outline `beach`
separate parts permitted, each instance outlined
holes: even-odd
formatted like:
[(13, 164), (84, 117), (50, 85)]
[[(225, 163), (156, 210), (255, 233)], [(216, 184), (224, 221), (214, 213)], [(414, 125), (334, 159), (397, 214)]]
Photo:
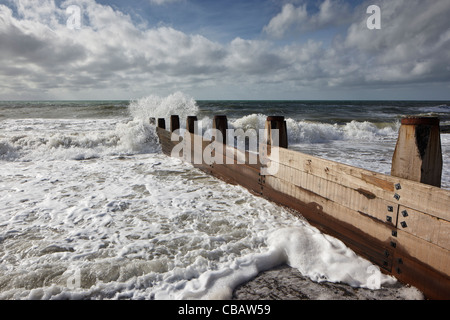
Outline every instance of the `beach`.
[[(167, 97), (150, 97), (133, 101), (97, 101), (3, 102), (0, 106), (1, 209), (0, 214), (0, 300), (27, 299), (124, 299), (173, 300), (196, 299), (332, 299), (420, 299), (422, 295), (414, 289), (402, 286), (390, 276), (380, 275), (378, 288), (367, 290), (372, 264), (356, 255), (339, 240), (323, 234), (287, 209), (256, 196), (241, 187), (229, 185), (198, 170), (188, 163), (162, 155), (154, 125), (149, 122), (150, 117), (167, 118), (176, 113), (181, 119), (194, 114), (204, 123), (205, 130), (210, 128), (213, 115), (226, 114), (232, 127), (246, 130), (263, 128), (266, 117), (275, 113), (284, 115), (287, 120), (290, 148), (328, 159), (382, 173), (389, 173), (401, 116), (405, 114), (438, 115), (445, 126), (450, 120), (449, 102), (351, 102), (197, 101), (178, 93)], [(450, 188), (450, 137), (442, 134), (444, 161), (443, 188)]]
[(386, 300), (391, 301), (400, 300), (424, 300), (423, 294), (415, 288), (399, 283), (384, 287), (379, 290), (372, 290), (359, 288), (355, 288), (345, 284), (333, 283), (318, 283), (306, 278), (297, 270), (286, 265), (262, 273), (255, 278), (248, 282), (239, 286), (233, 293), (233, 299), (245, 301), (249, 300), (284, 301), (309, 300), (352, 300), (356, 301), (361, 300)]

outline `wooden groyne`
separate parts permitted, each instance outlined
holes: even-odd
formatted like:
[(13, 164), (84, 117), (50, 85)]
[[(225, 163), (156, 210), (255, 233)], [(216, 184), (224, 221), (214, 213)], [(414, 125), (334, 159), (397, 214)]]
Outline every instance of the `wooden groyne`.
[[(180, 120), (178, 116), (171, 116), (170, 130), (166, 130), (165, 119), (152, 119), (153, 123), (158, 123), (157, 131), (163, 152), (170, 156), (182, 157), (201, 170), (230, 183), (240, 185), (257, 195), (298, 212), (314, 226), (323, 232), (341, 240), (358, 254), (380, 267), (385, 273), (393, 275), (401, 282), (415, 286), (429, 299), (450, 299), (450, 191), (441, 189), (442, 161), (439, 120), (427, 118), (407, 118), (403, 119), (393, 160), (392, 175), (386, 175), (319, 158), (288, 149), (286, 123), (282, 117), (268, 117), (265, 132), (265, 142), (259, 145), (259, 152), (267, 161), (263, 161), (252, 152), (238, 149), (231, 143), (217, 144), (212, 148), (212, 141), (206, 140), (196, 130), (196, 117), (186, 118), (186, 131), (180, 136)], [(219, 130), (226, 138), (227, 121), (226, 116), (216, 116), (213, 121), (213, 128)], [(279, 144), (272, 142), (272, 133), (276, 128)], [(184, 154), (173, 154), (175, 149), (179, 153), (180, 142), (184, 143)], [(200, 155), (212, 155), (216, 162), (207, 161)]]

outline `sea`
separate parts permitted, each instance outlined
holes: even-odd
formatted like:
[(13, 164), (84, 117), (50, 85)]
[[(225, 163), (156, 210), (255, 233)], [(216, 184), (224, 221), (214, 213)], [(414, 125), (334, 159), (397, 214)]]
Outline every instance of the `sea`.
[[(229, 185), (200, 171), (189, 164), (163, 154), (150, 117), (169, 119), (170, 115), (179, 115), (183, 127), (185, 117), (196, 115), (206, 128), (211, 125), (214, 115), (226, 115), (231, 128), (262, 129), (267, 116), (284, 116), (287, 120), (289, 148), (305, 153), (388, 175), (402, 117), (408, 115), (439, 116), (443, 125), (450, 125), (450, 101), (198, 101), (183, 93), (177, 92), (163, 97), (153, 95), (131, 101), (2, 101), (0, 107), (0, 300), (230, 300), (236, 288), (262, 272), (286, 265), (299, 271), (314, 283), (340, 283), (356, 288), (376, 291), (397, 284), (397, 279), (376, 271), (370, 262), (360, 257), (338, 240), (322, 233), (288, 210), (252, 194), (240, 186)], [(441, 134), (444, 164), (442, 188), (450, 189), (450, 134)], [(416, 288), (404, 287), (400, 294), (405, 300), (424, 298)], [(327, 288), (319, 296), (327, 299)]]

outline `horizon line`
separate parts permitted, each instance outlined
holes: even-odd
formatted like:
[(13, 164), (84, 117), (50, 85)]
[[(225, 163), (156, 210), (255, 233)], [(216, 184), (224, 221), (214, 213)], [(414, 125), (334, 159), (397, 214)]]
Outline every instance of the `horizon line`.
[[(199, 102), (216, 101), (247, 102), (260, 102), (264, 101), (283, 102), (313, 102), (336, 101), (357, 101), (380, 102), (392, 101), (403, 102), (450, 102), (450, 98), (448, 99), (382, 99), (194, 99), (195, 101)], [(115, 101), (132, 101), (137, 100), (142, 98), (137, 98), (133, 99), (41, 99), (35, 100), (27, 99), (23, 100), (15, 99), (4, 100), (0, 100), (0, 102), (92, 102)]]

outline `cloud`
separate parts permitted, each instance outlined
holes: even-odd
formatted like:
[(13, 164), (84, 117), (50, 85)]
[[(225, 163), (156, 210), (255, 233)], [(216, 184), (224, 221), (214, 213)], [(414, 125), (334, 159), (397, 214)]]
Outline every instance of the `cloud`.
[(280, 72), (283, 69), (289, 66), (283, 58), (281, 54), (274, 49), (270, 43), (266, 41), (252, 40), (246, 40), (239, 38), (235, 38), (230, 44), (228, 51), (226, 62), (225, 62), (229, 70), (232, 70), (237, 73), (242, 73), (248, 76), (253, 75), (261, 75)]
[[(165, 83), (175, 83), (171, 77), (181, 77), (186, 81), (199, 76), (210, 75), (221, 70), (220, 61), (225, 55), (224, 50), (221, 46), (199, 35), (188, 35), (169, 27), (163, 27), (141, 30), (134, 25), (130, 17), (107, 6), (100, 5), (90, 0), (76, 2), (82, 6), (83, 22), (81, 30), (72, 30), (68, 29), (63, 18), (68, 19), (65, 10), (54, 7), (53, 1), (40, 1), (41, 9), (37, 11), (31, 10), (33, 2), (21, 0), (17, 2), (18, 18), (14, 17), (12, 10), (4, 6), (0, 6), (0, 40), (1, 44), (0, 55), (6, 63), (0, 66), (0, 79), (4, 79), (15, 72), (23, 79), (24, 90), (33, 85), (47, 90), (63, 88), (67, 90), (82, 91), (97, 87), (110, 87), (112, 91), (117, 86), (137, 87), (146, 85), (155, 86)], [(15, 90), (17, 86), (12, 86), (10, 90)], [(5, 68), (6, 65), (17, 68)], [(27, 70), (25, 77), (23, 70)]]
[(186, 0), (150, 0), (149, 1), (151, 4), (162, 5), (171, 3), (182, 2)]
[[(238, 36), (228, 43), (219, 43), (198, 34), (189, 34), (168, 26), (147, 27), (137, 23), (128, 15), (107, 5), (102, 5), (92, 0), (64, 1), (59, 8), (52, 0), (14, 0), (12, 9), (0, 4), (0, 80), (2, 84), (0, 95), (3, 99), (12, 98), (98, 99), (135, 98), (156, 92), (159, 96), (182, 90), (192, 94), (206, 94), (209, 98), (222, 97), (227, 92), (227, 98), (282, 98), (287, 92), (298, 96), (303, 92), (335, 90), (346, 90), (353, 92), (364, 89), (394, 88), (401, 85), (428, 86), (446, 86), (450, 81), (450, 5), (447, 0), (378, 0), (382, 11), (382, 30), (368, 30), (366, 25), (368, 1), (351, 10), (336, 0), (324, 0), (314, 13), (304, 6), (285, 5), (280, 13), (274, 16), (264, 30), (280, 38), (295, 30), (303, 32), (336, 24), (343, 26), (330, 43), (314, 38), (298, 42), (292, 41), (280, 43), (271, 39), (244, 39)], [(74, 4), (81, 7), (81, 30), (72, 30), (65, 25), (68, 18), (65, 8)], [(333, 13), (339, 9), (346, 13), (340, 21)]]
[(366, 74), (364, 78), (366, 82), (379, 82), (388, 83), (403, 82), (401, 83), (424, 81), (450, 81), (449, 69), (450, 63), (450, 22), (448, 18), (450, 14), (450, 2), (443, 0), (405, 0), (389, 1), (380, 1), (380, 6), (382, 10), (382, 29), (374, 32), (364, 28), (365, 20), (353, 23), (349, 28), (344, 43), (346, 50), (356, 52), (355, 57), (360, 65), (364, 67)]
[(268, 25), (264, 27), (264, 31), (270, 35), (275, 37), (280, 38), (285, 35), (288, 29), (292, 28), (294, 24), (295, 25), (299, 25), (307, 19), (308, 15), (306, 9), (306, 5), (296, 8), (293, 4), (287, 3), (289, 4), (284, 5), (281, 12), (276, 17), (272, 18)]
[[(327, 0), (322, 2), (317, 13), (309, 14), (306, 9), (306, 4), (298, 7), (287, 3), (280, 14), (276, 15), (263, 30), (276, 38), (286, 36), (289, 31), (304, 32), (308, 30), (317, 30), (326, 26), (348, 24), (345, 33), (337, 34), (333, 42), (329, 45), (313, 40), (301, 46), (291, 45), (285, 48), (285, 52), (300, 52), (299, 56), (291, 55), (290, 64), (298, 76), (297, 83), (303, 84), (307, 81), (330, 87), (342, 86), (347, 87), (402, 85), (408, 83), (419, 83), (448, 82), (450, 78), (450, 19), (450, 2), (443, 0), (380, 0), (378, 3), (382, 11), (382, 30), (373, 30), (367, 29), (367, 7), (373, 2), (367, 1), (352, 10), (346, 5), (337, 1)], [(307, 52), (314, 52), (313, 56)]]
[(296, 7), (291, 3), (285, 4), (279, 14), (272, 18), (268, 25), (265, 26), (263, 30), (270, 36), (276, 38), (281, 38), (293, 32), (302, 32), (316, 30), (332, 26), (338, 26), (349, 21), (350, 13), (350, 8), (348, 4), (339, 0), (324, 0), (319, 6), (317, 13), (310, 15), (308, 12), (308, 7), (306, 3)]

